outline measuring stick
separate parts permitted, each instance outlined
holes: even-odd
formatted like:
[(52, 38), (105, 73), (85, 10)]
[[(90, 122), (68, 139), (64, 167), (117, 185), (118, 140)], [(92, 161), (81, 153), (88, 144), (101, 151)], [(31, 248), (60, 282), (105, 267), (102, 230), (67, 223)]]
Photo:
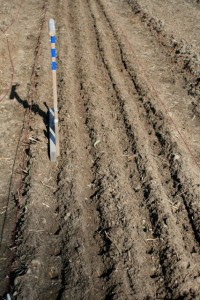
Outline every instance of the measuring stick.
[(60, 152), (59, 141), (59, 134), (58, 121), (58, 117), (57, 90), (57, 86), (56, 71), (57, 67), (56, 60), (56, 49), (55, 45), (56, 43), (55, 28), (55, 24), (54, 19), (50, 19), (49, 22), (49, 34), (51, 38), (51, 48), (52, 68), (53, 86), (53, 92), (54, 110), (54, 115), (55, 133), (56, 152), (56, 156), (59, 156)]

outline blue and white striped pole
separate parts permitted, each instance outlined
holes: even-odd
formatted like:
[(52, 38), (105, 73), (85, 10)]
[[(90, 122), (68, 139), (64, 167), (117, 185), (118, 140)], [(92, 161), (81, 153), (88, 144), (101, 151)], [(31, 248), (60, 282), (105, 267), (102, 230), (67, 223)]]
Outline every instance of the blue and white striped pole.
[[(59, 144), (59, 138), (58, 117), (58, 106), (57, 101), (58, 103), (57, 96), (57, 86), (56, 71), (57, 67), (56, 60), (56, 47), (55, 24), (54, 19), (50, 19), (49, 22), (49, 33), (51, 40), (51, 61), (52, 59), (51, 65), (53, 81), (53, 94), (54, 108), (50, 110), (49, 115), (50, 123), (49, 121), (50, 131), (50, 159), (55, 162), (57, 155), (58, 157), (60, 153)], [(53, 116), (53, 121), (52, 119)]]

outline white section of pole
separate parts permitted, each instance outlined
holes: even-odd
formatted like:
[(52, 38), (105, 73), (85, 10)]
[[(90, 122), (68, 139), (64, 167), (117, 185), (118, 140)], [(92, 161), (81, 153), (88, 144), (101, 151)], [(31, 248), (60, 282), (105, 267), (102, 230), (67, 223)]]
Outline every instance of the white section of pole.
[(52, 19), (49, 19), (49, 35), (51, 36), (55, 36), (55, 23), (54, 19), (50, 18)]

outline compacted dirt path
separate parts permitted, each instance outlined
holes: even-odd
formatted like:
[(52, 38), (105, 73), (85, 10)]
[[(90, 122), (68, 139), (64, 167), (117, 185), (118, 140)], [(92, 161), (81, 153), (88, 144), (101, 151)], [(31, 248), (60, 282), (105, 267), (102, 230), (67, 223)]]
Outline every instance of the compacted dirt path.
[[(4, 184), (3, 197), (0, 204), (2, 225), (0, 265), (1, 271), (0, 294), (4, 300), (8, 292), (13, 299), (133, 299), (200, 299), (200, 255), (199, 251), (200, 233), (199, 205), (200, 171), (200, 122), (198, 114), (197, 90), (198, 56), (191, 68), (186, 70), (182, 62), (186, 54), (178, 58), (168, 41), (167, 28), (165, 38), (158, 36), (157, 23), (151, 24), (136, 1), (114, 0), (49, 0), (30, 2), (28, 9), (41, 11), (34, 25), (35, 44), (23, 43), (24, 47), (36, 47), (27, 64), (33, 75), (29, 80), (28, 72), (23, 75), (32, 88), (32, 93), (25, 104), (25, 128), (16, 151), (10, 143), (10, 155), (17, 158), (10, 178), (11, 163), (3, 158), (6, 181), (11, 183), (9, 188)], [(57, 163), (50, 163), (48, 155), (48, 118), (47, 109), (52, 106), (49, 43), (47, 21), (50, 16), (55, 18), (57, 31), (59, 116), (61, 153)], [(9, 113), (14, 115), (13, 106), (17, 112), (15, 118), (19, 121), (18, 114), (22, 109), (16, 95)], [(194, 13), (194, 5), (184, 2), (183, 7)], [(7, 97), (1, 104), (4, 110), (9, 101)], [(20, 134), (20, 126), (12, 129)], [(7, 153), (3, 147), (2, 157)], [(23, 26), (19, 19), (17, 26)], [(21, 68), (15, 73), (23, 72)], [(15, 229), (16, 215), (18, 221)]]

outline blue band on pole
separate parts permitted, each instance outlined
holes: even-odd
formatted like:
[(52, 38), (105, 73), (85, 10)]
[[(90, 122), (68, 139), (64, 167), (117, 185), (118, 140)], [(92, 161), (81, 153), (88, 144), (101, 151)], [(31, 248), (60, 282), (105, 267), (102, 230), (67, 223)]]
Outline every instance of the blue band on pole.
[(55, 58), (56, 56), (56, 49), (51, 49), (51, 57)]
[(51, 43), (56, 43), (56, 37), (55, 36), (51, 36)]
[(56, 62), (52, 62), (52, 70), (56, 70)]

